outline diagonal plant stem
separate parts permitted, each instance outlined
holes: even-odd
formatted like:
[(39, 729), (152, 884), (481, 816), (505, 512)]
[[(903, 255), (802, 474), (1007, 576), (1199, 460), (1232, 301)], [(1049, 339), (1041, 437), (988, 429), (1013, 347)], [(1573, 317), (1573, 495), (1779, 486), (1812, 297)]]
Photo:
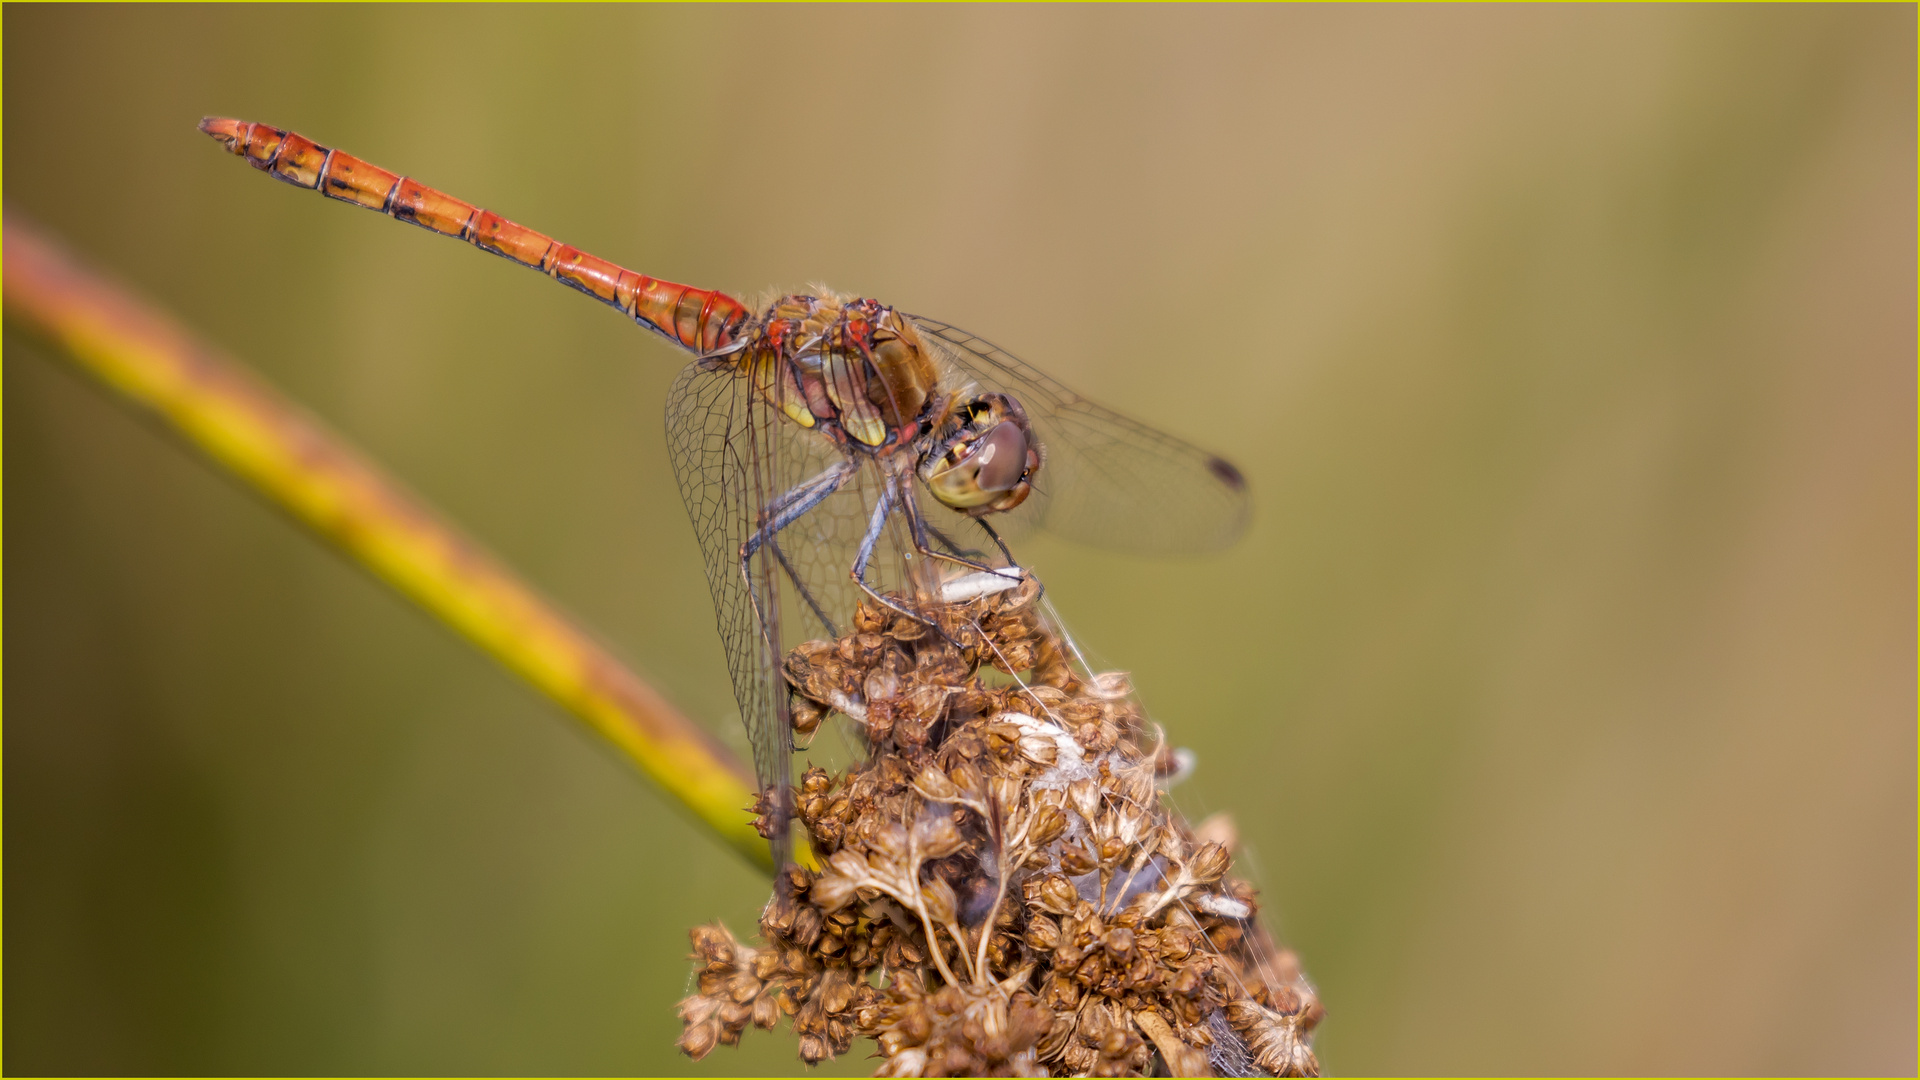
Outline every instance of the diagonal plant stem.
[(538, 593), (307, 413), (154, 306), (77, 263), (53, 239), (8, 210), (4, 220), (4, 303), (7, 320), (46, 342), (116, 395), (154, 415), (223, 468), (293, 515), (296, 520), (579, 717), (719, 837), (763, 869), (771, 869), (769, 850), (743, 810), (757, 790), (749, 770)]

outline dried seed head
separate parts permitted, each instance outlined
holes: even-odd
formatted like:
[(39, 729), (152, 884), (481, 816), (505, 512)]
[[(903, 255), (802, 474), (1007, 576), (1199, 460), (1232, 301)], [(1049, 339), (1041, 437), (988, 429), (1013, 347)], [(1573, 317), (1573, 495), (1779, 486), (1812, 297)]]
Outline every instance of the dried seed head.
[[(697, 992), (680, 1003), (681, 1050), (696, 1058), (789, 1016), (802, 1059), (811, 1064), (848, 1052), (855, 1036), (875, 1040), (882, 1075), (1141, 1075), (1161, 1065), (1179, 1075), (1317, 1072), (1309, 1041), (1324, 1011), (1292, 955), (1276, 948), (1258, 923), (1252, 887), (1230, 877), (1233, 836), (1216, 818), (1193, 831), (1161, 802), (1168, 743), (1134, 703), (1126, 675), (1084, 673), (1041, 604), (1030, 577), (1020, 587), (931, 610), (929, 623), (868, 602), (839, 641), (802, 643), (783, 658), (796, 734), (807, 738), (834, 709), (862, 723), (870, 756), (841, 775), (809, 768), (794, 794), (794, 805), (823, 863), (818, 875), (791, 870), (760, 917), (764, 948), (748, 947), (716, 924), (692, 932)], [(988, 667), (1027, 673), (1010, 687)]]

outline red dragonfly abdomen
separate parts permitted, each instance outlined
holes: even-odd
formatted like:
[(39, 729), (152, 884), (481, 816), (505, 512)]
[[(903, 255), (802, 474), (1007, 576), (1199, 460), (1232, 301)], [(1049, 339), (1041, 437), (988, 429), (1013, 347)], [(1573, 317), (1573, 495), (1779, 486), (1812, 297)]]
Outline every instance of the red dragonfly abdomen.
[(625, 269), (429, 187), (283, 129), (231, 119), (209, 117), (199, 127), (255, 167), (289, 183), (450, 236), (539, 271), (615, 307), (627, 315), (698, 353), (706, 353), (733, 343), (750, 313), (742, 303), (724, 293), (663, 281)]

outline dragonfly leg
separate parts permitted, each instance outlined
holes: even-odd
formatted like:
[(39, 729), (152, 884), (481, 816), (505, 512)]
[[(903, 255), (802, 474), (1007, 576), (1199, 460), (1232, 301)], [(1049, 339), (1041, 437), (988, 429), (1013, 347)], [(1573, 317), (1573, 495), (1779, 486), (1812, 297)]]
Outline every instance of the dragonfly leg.
[(836, 625), (821, 607), (792, 564), (780, 543), (776, 538), (768, 541), (766, 546), (770, 548), (792, 584), (802, 599), (824, 628), (830, 639), (837, 639), (840, 635)]
[(929, 524), (925, 527), (931, 539), (953, 555), (967, 557), (981, 557), (984, 553), (977, 549), (963, 547), (954, 539), (946, 533)]
[[(774, 640), (776, 627), (770, 626), (754, 584), (750, 561), (762, 546), (771, 546), (779, 563), (817, 615), (821, 615), (820, 609), (775, 541), (777, 534), (838, 491), (857, 470), (858, 463), (849, 459), (835, 464), (816, 476), (776, 498), (762, 513), (755, 533), (742, 543), (739, 555), (739, 566), (758, 625), (771, 646), (778, 646)], [(822, 616), (822, 620), (829, 628), (833, 625)]]
[(984, 517), (973, 519), (983, 529), (1005, 557), (1009, 565), (1014, 566), (1018, 565), (1010, 550), (997, 532)]
[[(1025, 577), (1025, 573), (995, 531), (981, 519), (975, 519), (994, 541), (1007, 560), (1008, 566), (993, 567), (963, 556), (953, 542), (923, 521), (917, 502), (910, 497), (901, 500), (910, 523), (915, 549), (924, 556), (947, 561), (976, 571), (1001, 576), (1009, 576), (1007, 571), (1013, 571), (1013, 576)], [(934, 550), (928, 543), (929, 533), (939, 538), (940, 542), (953, 553)]]
[(961, 646), (935, 622), (876, 591), (864, 578), (876, 546), (889, 516), (902, 501), (891, 483), (882, 487), (866, 532), (862, 540), (851, 575), (857, 586), (876, 602), (893, 611), (925, 625), (957, 649)]
[[(1023, 576), (1025, 573), (998, 532), (983, 518), (975, 518), (975, 522), (983, 529), (998, 548), (1007, 561), (1008, 567), (1021, 570)], [(1045, 587), (1044, 582), (1039, 582), (1036, 600), (1045, 596)]]
[(771, 542), (776, 535), (839, 490), (857, 469), (857, 462), (844, 460), (778, 497), (762, 512), (756, 532), (743, 543), (740, 550), (742, 566), (763, 546)]

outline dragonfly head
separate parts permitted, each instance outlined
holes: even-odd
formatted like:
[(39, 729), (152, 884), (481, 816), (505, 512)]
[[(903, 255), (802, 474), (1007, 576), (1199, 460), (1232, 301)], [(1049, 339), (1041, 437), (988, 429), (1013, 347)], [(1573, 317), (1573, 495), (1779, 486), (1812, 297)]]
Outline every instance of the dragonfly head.
[(989, 392), (960, 403), (953, 412), (953, 427), (923, 454), (918, 472), (938, 501), (959, 512), (975, 516), (1014, 509), (1030, 495), (1032, 480), (1041, 463), (1040, 448), (1024, 410), (1012, 396)]

